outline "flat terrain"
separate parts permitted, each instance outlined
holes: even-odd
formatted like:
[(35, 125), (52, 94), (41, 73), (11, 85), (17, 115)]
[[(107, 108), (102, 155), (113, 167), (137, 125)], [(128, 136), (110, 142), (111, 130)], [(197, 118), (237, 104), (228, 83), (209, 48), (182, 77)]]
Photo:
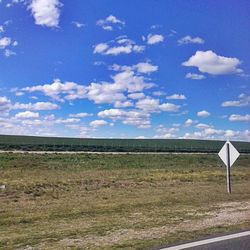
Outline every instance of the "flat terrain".
[(149, 154), (142, 155), (60, 154), (24, 154), (2, 153), (0, 157), (0, 186), (4, 184), (6, 188), (0, 189), (0, 249), (154, 249), (162, 245), (193, 239), (216, 233), (233, 231), (250, 227), (250, 155), (241, 155), (232, 169), (232, 195), (227, 195), (226, 190), (226, 171), (217, 155), (179, 155), (163, 154), (157, 155)]
[[(206, 140), (176, 139), (111, 139), (77, 138), (49, 137), (23, 136), (4, 135), (0, 135), (0, 149), (5, 151), (9, 150), (34, 151), (40, 151), (63, 152), (67, 151), (112, 152), (188, 152), (193, 152), (214, 153), (218, 152), (226, 141)], [(237, 141), (232, 144), (237, 148), (240, 153), (250, 153), (250, 142)]]

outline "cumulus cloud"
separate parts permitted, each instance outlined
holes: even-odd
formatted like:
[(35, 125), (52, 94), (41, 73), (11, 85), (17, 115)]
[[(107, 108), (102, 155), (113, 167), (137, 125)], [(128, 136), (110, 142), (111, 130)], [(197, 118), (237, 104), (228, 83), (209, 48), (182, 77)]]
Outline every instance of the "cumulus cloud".
[(104, 19), (101, 19), (96, 22), (96, 24), (104, 29), (104, 30), (111, 31), (116, 27), (120, 29), (124, 27), (125, 26), (125, 22), (120, 20), (116, 17), (114, 15), (110, 15)]
[(226, 101), (221, 104), (222, 107), (238, 107), (249, 106), (250, 104), (250, 96), (243, 93), (238, 96), (239, 100)]
[(184, 124), (185, 127), (188, 127), (194, 124), (196, 122), (191, 119), (187, 119)]
[(204, 124), (205, 123), (200, 123), (196, 125), (196, 128), (201, 129), (211, 128), (210, 127), (210, 125)]
[(161, 139), (166, 139), (175, 138), (177, 137), (176, 133), (179, 132), (179, 128), (175, 127), (171, 127), (169, 128), (162, 126), (164, 125), (160, 125), (156, 128), (156, 132), (157, 134), (152, 138)]
[(4, 37), (0, 38), (0, 49), (4, 49), (9, 46), (11, 45), (11, 38), (7, 37)]
[(155, 99), (150, 97), (146, 97), (146, 98), (138, 100), (136, 104), (136, 106), (137, 108), (142, 110), (146, 112), (158, 112), (162, 111), (169, 112), (176, 112), (179, 110), (180, 106), (170, 103), (162, 103), (161, 105), (159, 99)]
[(127, 99), (124, 93), (125, 92), (131, 93), (135, 92), (139, 92), (145, 89), (151, 88), (154, 85), (151, 83), (147, 83), (145, 77), (144, 77), (140, 75), (136, 75), (134, 71), (130, 71), (129, 70), (121, 72), (120, 72), (116, 74), (111, 77), (113, 79), (113, 83), (92, 83), (86, 88), (87, 90), (87, 95), (88, 99), (92, 100), (96, 103), (108, 103), (123, 102)]
[(138, 72), (143, 73), (150, 73), (154, 72), (158, 70), (158, 66), (153, 65), (147, 62), (142, 63), (144, 62), (140, 63), (139, 63), (136, 65), (135, 66)]
[(69, 117), (78, 118), (83, 118), (88, 117), (94, 115), (89, 113), (83, 112), (82, 113), (70, 114), (69, 113)]
[(185, 78), (190, 79), (197, 80), (201, 80), (207, 78), (205, 76), (201, 74), (191, 73), (187, 73), (185, 77)]
[(9, 49), (6, 49), (4, 52), (5, 57), (8, 57), (16, 55), (16, 52), (13, 51)]
[(143, 111), (133, 110), (128, 110), (130, 111), (119, 109), (106, 109), (108, 110), (104, 110), (98, 113), (98, 116), (102, 118), (108, 118), (113, 120), (114, 121), (120, 120), (123, 124), (128, 125), (133, 125), (138, 127), (139, 128), (148, 128), (151, 126), (150, 121), (150, 114), (142, 112)]
[(163, 91), (154, 91), (152, 94), (155, 96), (164, 96), (166, 93)]
[[(22, 91), (33, 92), (39, 91), (55, 100), (62, 102), (66, 100), (84, 99), (88, 99), (98, 104), (104, 103), (108, 103), (113, 104), (117, 107), (127, 107), (132, 105), (131, 101), (127, 101), (127, 95), (134, 93), (141, 92), (154, 86), (154, 84), (149, 82), (150, 81), (149, 77), (145, 77), (143, 74), (133, 70), (132, 71), (130, 67), (124, 71), (119, 72), (111, 76), (111, 82), (103, 82), (97, 83), (93, 82), (86, 86), (80, 85), (76, 83), (72, 82), (67, 82), (63, 83), (58, 79), (51, 84), (38, 85), (34, 86), (28, 87), (21, 89)], [(148, 69), (147, 71), (152, 71), (152, 69)]]
[(147, 43), (150, 45), (156, 44), (164, 41), (164, 36), (159, 34), (149, 34), (147, 37)]
[(123, 107), (124, 108), (133, 106), (133, 102), (129, 101), (117, 101), (114, 103), (114, 107), (119, 108)]
[(48, 96), (58, 101), (64, 101), (63, 97), (68, 100), (71, 100), (82, 97), (83, 98), (85, 97), (86, 91), (85, 87), (81, 85), (79, 85), (73, 82), (67, 82), (63, 83), (58, 79), (57, 79), (51, 84), (38, 85), (34, 86), (28, 87), (22, 89), (23, 91), (32, 92), (36, 92), (38, 91), (44, 93), (44, 95)]
[(72, 24), (77, 28), (82, 28), (86, 25), (83, 23), (81, 23), (77, 21), (72, 21)]
[(38, 112), (24, 111), (25, 112), (20, 112), (15, 115), (15, 118), (20, 119), (28, 119), (35, 118), (39, 118), (39, 114)]
[(192, 37), (189, 35), (186, 36), (182, 38), (177, 41), (178, 45), (191, 44), (204, 44), (205, 41), (202, 38), (198, 37)]
[(197, 112), (197, 116), (200, 117), (206, 117), (210, 116), (210, 113), (208, 111), (204, 110)]
[(166, 99), (173, 100), (186, 100), (187, 99), (185, 95), (181, 94), (172, 94), (174, 95), (166, 96)]
[(115, 41), (111, 41), (107, 43), (100, 43), (94, 46), (93, 54), (94, 53), (98, 53), (104, 55), (111, 55), (116, 56), (120, 54), (129, 54), (133, 52), (136, 53), (140, 53), (144, 51), (145, 47), (146, 46), (138, 45), (133, 41), (131, 39), (123, 38), (118, 37)]
[(108, 122), (104, 120), (93, 120), (95, 121), (91, 121), (89, 124), (90, 126), (94, 128), (99, 128), (97, 127), (108, 125)]
[(8, 113), (11, 108), (11, 102), (7, 97), (3, 96), (1, 97), (0, 95), (0, 114), (3, 114)]
[(148, 62), (141, 62), (137, 64), (132, 66), (123, 65), (123, 66), (117, 64), (113, 64), (109, 69), (116, 71), (129, 71), (134, 70), (138, 72), (139, 73), (146, 74), (150, 74), (154, 72), (158, 71), (158, 66), (152, 64)]
[(60, 13), (60, 8), (62, 5), (59, 0), (32, 0), (29, 6), (28, 5), (28, 9), (30, 9), (33, 16), (37, 25), (45, 26), (50, 27), (58, 27), (59, 23)]
[(58, 120), (57, 118), (54, 122), (57, 124), (67, 124), (76, 123), (80, 122), (80, 119), (76, 118), (68, 118), (64, 119), (60, 118)]
[(246, 122), (250, 121), (250, 114), (242, 115), (236, 114), (232, 114), (231, 116), (230, 114), (229, 121), (246, 121)]
[(182, 137), (180, 138), (189, 139), (208, 139), (225, 140), (225, 138), (228, 139), (235, 140), (250, 141), (250, 131), (248, 130), (243, 130), (243, 131), (227, 129), (226, 130), (218, 129), (216, 129), (211, 127), (209, 128), (204, 128), (204, 129), (200, 131), (196, 131), (192, 133), (184, 133), (186, 134)]
[(186, 61), (182, 63), (183, 66), (192, 67), (196, 67), (198, 68), (200, 72), (215, 75), (231, 74), (244, 72), (242, 70), (237, 67), (241, 64), (239, 63), (241, 63), (239, 59), (235, 58), (220, 56), (210, 50), (206, 51), (198, 51)]
[(136, 92), (138, 93), (132, 93), (128, 95), (129, 98), (134, 99), (141, 99), (145, 97), (145, 94), (141, 92)]
[(21, 110), (52, 110), (59, 109), (59, 106), (57, 104), (49, 102), (39, 102), (35, 103), (26, 103), (28, 104), (20, 103), (15, 103), (13, 106), (12, 104), (12, 109)]

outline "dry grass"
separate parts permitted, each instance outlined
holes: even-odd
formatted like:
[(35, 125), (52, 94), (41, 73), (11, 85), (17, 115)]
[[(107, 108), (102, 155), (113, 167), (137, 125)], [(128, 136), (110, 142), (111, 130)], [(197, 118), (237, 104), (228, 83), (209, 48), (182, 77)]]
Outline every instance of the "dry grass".
[(6, 189), (0, 191), (0, 249), (24, 249), (30, 246), (36, 249), (145, 249), (165, 243), (188, 239), (204, 234), (225, 230), (230, 230), (250, 225), (250, 184), (250, 156), (241, 156), (232, 170), (233, 195), (227, 195), (225, 184), (225, 168), (220, 168), (220, 162), (216, 155), (76, 155), (38, 155), (0, 154), (0, 184), (6, 184)]

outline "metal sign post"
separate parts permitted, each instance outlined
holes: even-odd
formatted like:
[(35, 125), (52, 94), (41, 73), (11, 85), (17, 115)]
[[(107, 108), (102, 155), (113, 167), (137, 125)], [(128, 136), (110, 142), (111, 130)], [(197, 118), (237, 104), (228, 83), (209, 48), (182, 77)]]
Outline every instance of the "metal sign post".
[(230, 141), (228, 140), (221, 149), (219, 153), (218, 154), (219, 156), (222, 160), (223, 161), (227, 168), (227, 189), (228, 193), (231, 193), (231, 180), (230, 171), (233, 164), (239, 156), (240, 155), (236, 148), (232, 145)]
[(228, 142), (227, 144), (227, 189), (228, 193), (231, 193), (231, 183), (230, 168), (230, 147)]

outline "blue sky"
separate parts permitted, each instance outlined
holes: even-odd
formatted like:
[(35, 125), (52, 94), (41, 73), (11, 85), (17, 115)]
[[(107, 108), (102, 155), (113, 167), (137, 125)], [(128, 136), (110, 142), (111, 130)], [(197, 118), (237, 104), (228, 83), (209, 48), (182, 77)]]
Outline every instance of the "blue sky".
[(73, 0), (0, 0), (0, 134), (16, 134), (50, 136), (94, 137), (117, 138), (181, 138), (250, 140), (250, 115), (249, 111), (250, 99), (250, 32), (249, 1), (205, 1), (131, 0), (125, 1), (115, 0)]

